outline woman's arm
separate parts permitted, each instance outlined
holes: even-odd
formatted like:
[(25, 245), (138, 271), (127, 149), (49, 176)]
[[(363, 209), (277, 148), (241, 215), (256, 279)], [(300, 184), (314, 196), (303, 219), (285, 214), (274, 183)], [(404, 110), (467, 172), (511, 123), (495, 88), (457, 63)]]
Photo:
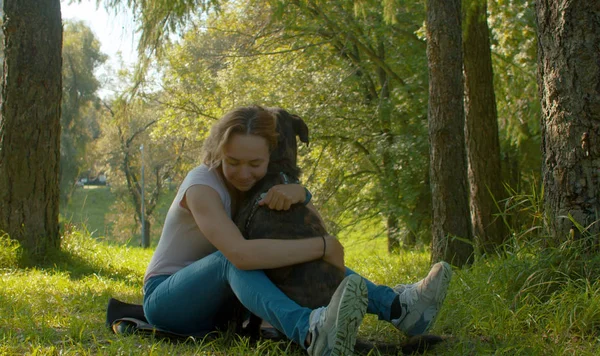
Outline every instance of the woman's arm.
[[(187, 190), (183, 202), (191, 212), (198, 226), (207, 239), (219, 250), (223, 253), (228, 260), (238, 268), (244, 270), (277, 268), (320, 259), (323, 255), (323, 241), (321, 237), (292, 240), (261, 239), (251, 240), (245, 240), (237, 227), (227, 215), (219, 195), (214, 189), (203, 185), (194, 185)], [(343, 246), (335, 239), (327, 236), (325, 260), (343, 270)]]
[(259, 205), (265, 205), (274, 210), (289, 210), (293, 204), (304, 202), (306, 198), (306, 191), (302, 185), (298, 184), (280, 184), (271, 187), (268, 191), (264, 198), (259, 201)]

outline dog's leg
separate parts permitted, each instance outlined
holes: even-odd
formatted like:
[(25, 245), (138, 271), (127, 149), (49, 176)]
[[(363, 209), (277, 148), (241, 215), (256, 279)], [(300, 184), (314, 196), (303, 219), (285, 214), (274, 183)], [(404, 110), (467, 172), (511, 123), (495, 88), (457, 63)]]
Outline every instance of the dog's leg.
[(248, 323), (245, 327), (244, 330), (244, 334), (245, 334), (251, 338), (251, 339), (256, 340), (260, 338), (260, 332), (261, 328), (262, 320), (261, 318), (253, 314), (250, 314), (250, 317)]

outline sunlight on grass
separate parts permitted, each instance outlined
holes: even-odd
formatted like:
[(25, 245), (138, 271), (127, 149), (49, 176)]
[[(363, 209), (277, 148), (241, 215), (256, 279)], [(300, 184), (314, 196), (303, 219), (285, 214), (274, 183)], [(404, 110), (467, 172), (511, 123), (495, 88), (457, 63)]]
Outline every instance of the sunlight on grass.
[(96, 237), (100, 237), (110, 235), (110, 231), (112, 224), (105, 219), (105, 215), (109, 212), (110, 207), (114, 202), (115, 198), (109, 186), (86, 186), (82, 187), (78, 187), (73, 193), (68, 205), (60, 210), (64, 220), (73, 224), (81, 230), (87, 230)]
[[(52, 265), (27, 269), (17, 269), (19, 246), (5, 237), (0, 238), (0, 355), (51, 355), (142, 354), (165, 355), (302, 355), (292, 344), (265, 341), (253, 344), (247, 339), (227, 334), (213, 340), (195, 343), (175, 344), (138, 336), (123, 337), (112, 334), (104, 325), (106, 303), (111, 296), (129, 302), (140, 303), (142, 299), (142, 277), (153, 250), (117, 245), (97, 240), (76, 230), (62, 238), (62, 251), (54, 256)], [(600, 257), (579, 254), (580, 247), (571, 243), (540, 253), (535, 244), (520, 242), (518, 250), (511, 250), (506, 256), (485, 259), (455, 272), (448, 296), (437, 323), (431, 332), (448, 336), (448, 341), (428, 354), (443, 355), (538, 355), (559, 354), (596, 355), (600, 350), (598, 334), (600, 323)], [(412, 283), (424, 277), (429, 269), (429, 251), (406, 251), (396, 255), (388, 255), (385, 238), (368, 238), (364, 233), (342, 236), (348, 266), (374, 282), (392, 286), (398, 283)], [(377, 321), (376, 316), (368, 315), (361, 328), (360, 338), (399, 343), (406, 338), (388, 323)]]

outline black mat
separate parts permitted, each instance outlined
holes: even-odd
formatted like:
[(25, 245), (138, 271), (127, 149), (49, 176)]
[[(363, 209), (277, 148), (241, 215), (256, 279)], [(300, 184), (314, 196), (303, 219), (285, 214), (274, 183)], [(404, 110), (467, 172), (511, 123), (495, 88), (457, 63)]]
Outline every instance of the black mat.
[[(181, 334), (159, 328), (150, 324), (146, 318), (145, 318), (142, 305), (123, 302), (114, 298), (110, 298), (108, 303), (106, 317), (106, 326), (116, 334), (123, 335), (137, 334), (146, 335), (178, 342), (185, 341), (195, 341), (218, 336), (214, 331), (209, 331), (193, 334)], [(275, 329), (271, 327), (261, 327), (260, 332), (260, 338), (273, 340), (274, 341), (286, 340), (285, 336)], [(239, 334), (245, 336), (249, 336), (242, 330)]]

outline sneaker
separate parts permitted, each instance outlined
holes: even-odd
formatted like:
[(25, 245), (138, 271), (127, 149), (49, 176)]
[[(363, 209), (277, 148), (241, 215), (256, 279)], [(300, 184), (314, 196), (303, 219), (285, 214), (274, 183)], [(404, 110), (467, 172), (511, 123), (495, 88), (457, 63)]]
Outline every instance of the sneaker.
[(452, 274), (451, 266), (445, 262), (439, 262), (434, 265), (426, 278), (412, 285), (399, 285), (393, 288), (398, 293), (398, 299), (404, 313), (399, 319), (393, 319), (391, 322), (396, 328), (410, 336), (420, 335), (428, 331), (433, 325), (445, 298)]
[(423, 280), (420, 281), (415, 283), (409, 284), (399, 284), (391, 288), (397, 293), (399, 295), (405, 292), (405, 290), (410, 289), (416, 288), (418, 284), (422, 282)]
[(329, 355), (333, 356), (352, 355), (356, 341), (356, 335), (366, 311), (368, 303), (367, 288), (363, 278), (357, 275), (350, 275), (342, 281), (333, 295), (328, 306), (319, 308), (312, 311), (309, 320), (309, 333), (311, 333), (312, 340), (307, 350), (309, 355), (320, 356), (325, 356)]

